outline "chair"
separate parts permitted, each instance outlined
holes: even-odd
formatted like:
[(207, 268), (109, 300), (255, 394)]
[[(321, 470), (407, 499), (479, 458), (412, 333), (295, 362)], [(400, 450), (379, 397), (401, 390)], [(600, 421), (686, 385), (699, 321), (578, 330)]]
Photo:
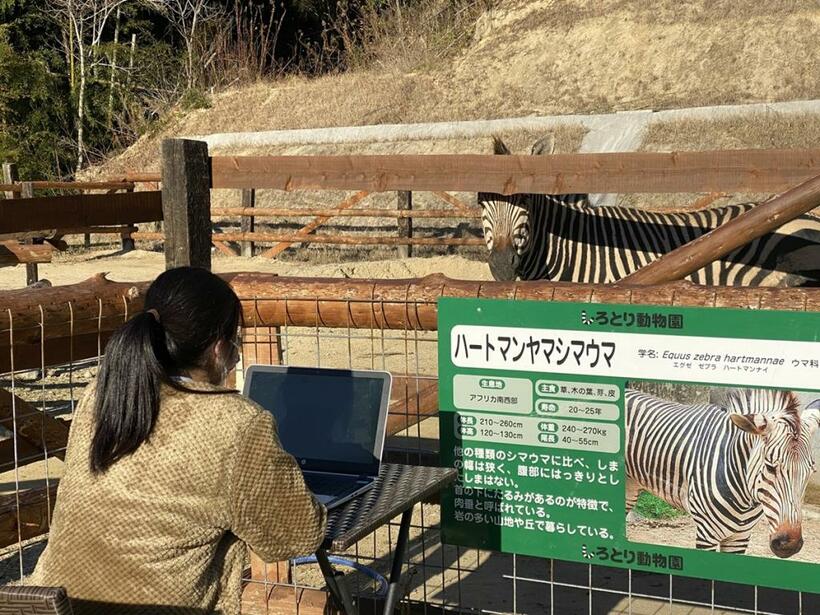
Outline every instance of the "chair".
[(12, 586), (0, 587), (0, 615), (73, 615), (72, 607), (65, 589), (61, 587)]

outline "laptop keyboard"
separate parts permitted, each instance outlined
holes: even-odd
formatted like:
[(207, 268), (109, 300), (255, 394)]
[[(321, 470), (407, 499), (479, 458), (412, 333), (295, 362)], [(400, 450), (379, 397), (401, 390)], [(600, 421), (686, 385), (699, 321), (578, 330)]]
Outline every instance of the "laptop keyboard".
[(328, 496), (337, 497), (345, 495), (352, 492), (361, 486), (355, 478), (346, 479), (342, 477), (317, 474), (304, 474), (305, 482), (310, 491), (314, 493)]

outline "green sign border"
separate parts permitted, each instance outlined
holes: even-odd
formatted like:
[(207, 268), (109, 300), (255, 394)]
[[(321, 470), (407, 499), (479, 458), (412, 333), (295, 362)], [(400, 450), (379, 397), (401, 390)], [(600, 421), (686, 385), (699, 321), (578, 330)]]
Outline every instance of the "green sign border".
[[(452, 382), (455, 373), (495, 376), (544, 378), (544, 373), (515, 371), (491, 371), (485, 369), (455, 368), (450, 361), (450, 333), (455, 325), (468, 325), (542, 328), (589, 332), (625, 332), (781, 341), (818, 341), (820, 337), (820, 313), (804, 312), (593, 303), (522, 301), (444, 297), (438, 303), (439, 388), (441, 464), (451, 467), (455, 464), (453, 449), (457, 442), (449, 415), (454, 414)], [(620, 523), (612, 528), (621, 533), (605, 545), (622, 550), (643, 550), (668, 557), (675, 556), (683, 559), (683, 570), (670, 570), (583, 558), (580, 550), (581, 539), (569, 546), (566, 540), (558, 540), (551, 534), (538, 535), (531, 531), (510, 528), (478, 529), (472, 524), (456, 522), (454, 518), (454, 488), (442, 493), (442, 543), (607, 566), (816, 593), (820, 592), (820, 568), (813, 563), (629, 542), (626, 538), (626, 522), (622, 498), (611, 514), (622, 514)], [(592, 313), (602, 310), (622, 313), (683, 314), (685, 323), (681, 329), (629, 328), (596, 324), (582, 328), (579, 316), (582, 310)], [(626, 378), (582, 376), (590, 382), (618, 382), (622, 388)], [(619, 401), (622, 439), (620, 458), (623, 462), (624, 413), (622, 395)], [(563, 374), (549, 375), (556, 380), (572, 380), (574, 376)], [(648, 375), (641, 380), (665, 382)], [(693, 381), (680, 381), (689, 384), (715, 384)], [(584, 453), (585, 457), (594, 459), (597, 454)], [(819, 534), (806, 540), (820, 540)], [(591, 548), (598, 546), (588, 538)], [(610, 460), (613, 455), (600, 455)]]

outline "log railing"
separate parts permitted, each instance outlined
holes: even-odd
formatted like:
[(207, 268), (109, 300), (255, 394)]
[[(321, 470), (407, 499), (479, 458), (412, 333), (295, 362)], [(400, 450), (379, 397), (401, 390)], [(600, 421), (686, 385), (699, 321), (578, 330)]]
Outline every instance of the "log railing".
[[(364, 329), (435, 330), (437, 315), (436, 300), (444, 296), (556, 301), (598, 302), (820, 311), (820, 288), (715, 287), (694, 285), (687, 282), (630, 287), (550, 282), (490, 282), (455, 280), (439, 275), (403, 280), (372, 280), (286, 277), (257, 273), (231, 273), (222, 275), (233, 287), (242, 301), (245, 322), (261, 327), (291, 326)], [(112, 282), (101, 274), (83, 283), (50, 288), (4, 291), (0, 305), (0, 372), (41, 368), (43, 350), (46, 366), (67, 362), (69, 349), (74, 361), (97, 356), (107, 337), (126, 319), (141, 309), (148, 282), (136, 283)]]
[[(453, 280), (440, 275), (404, 280), (370, 280), (291, 278), (255, 273), (224, 274), (242, 301), (244, 322), (258, 331), (269, 331), (269, 327), (314, 327), (349, 329), (386, 329), (406, 331), (436, 331), (438, 297), (473, 297), (570, 302), (599, 302), (651, 305), (699, 306), (820, 312), (820, 288), (790, 289), (698, 286), (685, 282), (659, 285), (626, 287), (548, 282), (503, 283)], [(149, 282), (131, 283), (112, 282), (99, 275), (83, 283), (59, 287), (5, 291), (0, 298), (0, 372), (36, 369), (70, 361), (76, 362), (101, 355), (112, 332), (131, 315), (141, 310)], [(0, 426), (13, 427), (16, 419), (17, 458), (10, 447), (0, 442), (0, 468), (42, 458), (44, 454), (59, 456), (65, 445), (68, 425), (43, 413), (7, 391), (0, 401)], [(54, 497), (54, 483), (49, 487), (20, 492), (19, 507), (14, 496), (0, 498), (0, 546), (17, 542), (19, 526), (25, 539), (47, 531), (49, 513)], [(435, 380), (399, 377), (391, 410), (390, 430), (392, 434), (437, 410), (437, 389)]]
[[(256, 273), (223, 274), (243, 301), (245, 320), (263, 326), (312, 326), (392, 329), (435, 330), (437, 313), (435, 302), (441, 296), (500, 298), (534, 300), (632, 303), (820, 311), (820, 288), (788, 288), (709, 287), (683, 283), (622, 288), (613, 286), (547, 282), (488, 282), (453, 280), (439, 275), (407, 280), (367, 280), (324, 278), (295, 278)], [(82, 283), (52, 288), (9, 291), (3, 293), (0, 315), (0, 361), (10, 353), (9, 332), (13, 332), (15, 356), (21, 348), (32, 345), (38, 348), (43, 338), (49, 341), (85, 335), (104, 335), (113, 331), (123, 320), (142, 308), (143, 295), (149, 283), (126, 283), (109, 281), (102, 274)], [(89, 351), (83, 351), (75, 344), (75, 359), (96, 356)], [(37, 368), (41, 365), (16, 361), (15, 369)], [(52, 363), (62, 362), (58, 356)]]
[(820, 174), (789, 190), (773, 199), (746, 212), (727, 223), (654, 261), (620, 281), (620, 285), (660, 283), (664, 281), (681, 279), (738, 248), (778, 228), (787, 222), (820, 206)]

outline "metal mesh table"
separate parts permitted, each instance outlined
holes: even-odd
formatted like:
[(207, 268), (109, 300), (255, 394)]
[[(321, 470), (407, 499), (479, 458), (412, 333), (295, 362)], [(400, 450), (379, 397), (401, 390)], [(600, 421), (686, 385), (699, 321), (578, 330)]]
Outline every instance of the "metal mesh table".
[(398, 515), (402, 515), (398, 538), (393, 555), (387, 596), (385, 600), (384, 614), (392, 613), (399, 598), (398, 591), (405, 554), (413, 506), (456, 480), (458, 472), (452, 468), (445, 468), (391, 464), (382, 464), (379, 476), (372, 488), (361, 495), (329, 512), (326, 539), (316, 556), (329, 590), (334, 599), (347, 615), (353, 615), (357, 613), (348, 589), (331, 566), (327, 557), (327, 550), (343, 551)]

